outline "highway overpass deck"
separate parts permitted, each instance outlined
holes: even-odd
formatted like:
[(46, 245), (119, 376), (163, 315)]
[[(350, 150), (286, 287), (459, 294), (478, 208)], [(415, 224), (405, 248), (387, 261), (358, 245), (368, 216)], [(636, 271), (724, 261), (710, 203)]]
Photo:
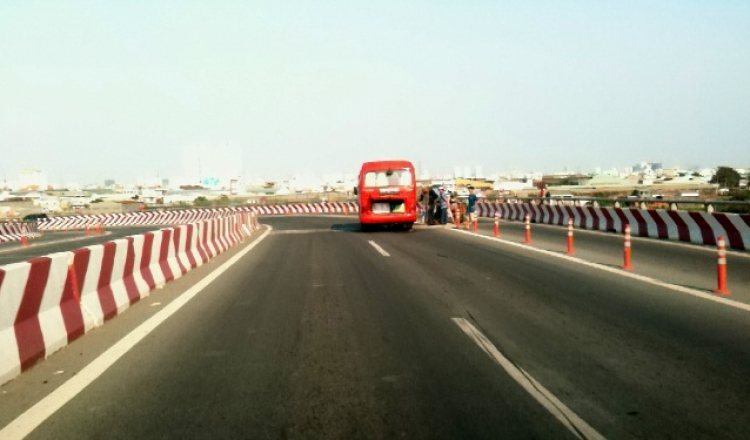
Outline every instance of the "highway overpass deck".
[[(582, 424), (568, 424), (536, 398), (488, 353), (496, 350), (530, 381), (546, 391), (567, 410), (564, 419), (584, 421), (588, 438), (745, 438), (750, 426), (744, 405), (750, 398), (750, 343), (750, 315), (747, 311), (541, 253), (440, 228), (420, 228), (412, 232), (359, 233), (355, 218), (264, 218), (275, 229), (244, 256), (120, 358), (49, 417), (44, 417), (28, 438), (538, 438), (576, 438)], [(156, 292), (123, 314), (0, 389), (0, 426), (6, 426), (48, 393), (83, 372), (87, 365), (133, 329), (169, 307), (208, 274), (242, 251), (241, 246)], [(633, 244), (636, 270), (656, 269), (656, 260), (680, 260), (679, 254), (706, 251), (681, 247), (650, 250), (636, 259), (640, 243)], [(616, 268), (620, 252), (609, 258), (609, 243), (588, 251), (582, 233), (576, 249)], [(492, 347), (481, 347), (457, 323), (470, 323)], [(549, 230), (549, 246), (558, 246), (564, 251), (564, 237), (559, 230)], [(694, 273), (686, 284), (711, 287), (711, 280)], [(746, 292), (750, 282), (734, 278), (733, 292)], [(508, 223), (502, 231), (507, 241), (520, 242)], [(544, 246), (544, 233), (538, 227), (533, 237), (537, 246)]]

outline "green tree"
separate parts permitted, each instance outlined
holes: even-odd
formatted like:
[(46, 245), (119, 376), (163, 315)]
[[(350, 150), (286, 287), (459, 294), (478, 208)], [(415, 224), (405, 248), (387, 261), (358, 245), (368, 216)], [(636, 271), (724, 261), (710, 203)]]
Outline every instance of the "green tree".
[(711, 178), (710, 183), (718, 183), (720, 187), (725, 188), (738, 188), (740, 179), (740, 174), (734, 169), (730, 167), (720, 166), (717, 170), (714, 176)]
[(210, 202), (207, 198), (203, 196), (200, 196), (195, 199), (193, 203), (195, 206), (202, 207), (206, 207), (210, 206)]
[(226, 207), (230, 205), (230, 200), (228, 196), (227, 195), (223, 195), (214, 203), (218, 207)]

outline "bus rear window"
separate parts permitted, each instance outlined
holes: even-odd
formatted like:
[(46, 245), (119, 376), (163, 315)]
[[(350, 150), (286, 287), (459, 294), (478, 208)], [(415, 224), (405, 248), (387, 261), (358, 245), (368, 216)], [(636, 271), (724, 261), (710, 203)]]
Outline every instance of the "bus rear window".
[(364, 187), (369, 188), (378, 188), (392, 186), (408, 186), (412, 185), (412, 175), (410, 169), (399, 169), (393, 170), (373, 171), (365, 173), (364, 180)]

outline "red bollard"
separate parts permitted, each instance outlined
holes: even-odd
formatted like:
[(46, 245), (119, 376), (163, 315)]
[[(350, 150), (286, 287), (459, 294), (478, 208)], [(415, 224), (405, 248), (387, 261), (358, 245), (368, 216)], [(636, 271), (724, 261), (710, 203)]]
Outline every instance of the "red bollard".
[(473, 232), (476, 233), (478, 232), (478, 218), (474, 220), (473, 225)]
[(458, 208), (454, 209), (456, 210), (453, 210), (454, 221), (456, 229), (460, 229), (460, 212)]
[(90, 232), (89, 227), (87, 224), (85, 227), (86, 235), (87, 237), (90, 236)]
[(625, 270), (633, 270), (633, 267), (631, 263), (631, 232), (630, 225), (626, 223), (624, 232), (625, 236), (624, 247), (624, 263), (622, 267)]
[(567, 246), (567, 250), (566, 254), (569, 255), (573, 255), (575, 254), (574, 247), (573, 226), (573, 222), (572, 218), (569, 218), (568, 223)]
[(728, 295), (731, 293), (727, 286), (727, 276), (726, 245), (724, 236), (719, 236), (717, 242), (718, 256), (717, 275), (718, 286), (714, 293), (721, 295)]
[(530, 215), (526, 213), (525, 220), (525, 244), (531, 244), (531, 232), (530, 219)]
[(493, 233), (494, 237), (499, 237), (499, 212), (495, 212), (494, 219), (494, 228)]
[(21, 233), (21, 245), (22, 247), (26, 247), (27, 245), (27, 233), (28, 231), (25, 225), (21, 225), (20, 231)]

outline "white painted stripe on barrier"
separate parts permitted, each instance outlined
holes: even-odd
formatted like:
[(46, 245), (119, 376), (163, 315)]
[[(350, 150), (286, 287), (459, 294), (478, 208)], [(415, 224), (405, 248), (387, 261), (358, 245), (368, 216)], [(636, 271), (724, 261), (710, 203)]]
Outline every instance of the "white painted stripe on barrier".
[(736, 215), (728, 215), (726, 216), (729, 220), (735, 227), (739, 233), (742, 238), (744, 244), (745, 250), (750, 250), (750, 227), (740, 216)]
[(602, 208), (597, 207), (592, 209), (592, 224), (591, 229), (594, 229), (593, 219), (596, 218), (596, 222), (598, 223), (597, 230), (606, 230), (606, 219), (602, 212)]
[(191, 226), (182, 224), (173, 227), (174, 233), (178, 234), (174, 241), (175, 243), (175, 251), (176, 259), (182, 275), (192, 268), (189, 256), (188, 232)]
[(660, 209), (655, 211), (660, 218), (665, 223), (667, 232), (667, 238), (671, 240), (679, 240), (679, 233), (677, 223), (672, 220), (669, 216), (668, 211)]
[(204, 226), (205, 226), (207, 235), (206, 245), (208, 246), (209, 251), (209, 255), (212, 257), (219, 254), (219, 250), (216, 243), (214, 237), (216, 227), (215, 220), (211, 220), (206, 222)]
[(709, 225), (713, 234), (715, 241), (720, 236), (727, 236), (727, 231), (721, 223), (719, 223), (715, 216), (714, 216), (709, 213), (705, 212), (701, 212), (701, 216)]
[(80, 295), (81, 299), (81, 306), (84, 312), (85, 333), (89, 331), (93, 328), (103, 324), (103, 317), (97, 292), (99, 280), (101, 274), (103, 251), (103, 245), (94, 245), (86, 247), (89, 251), (89, 259), (86, 271), (86, 275), (81, 285)]
[(166, 285), (166, 279), (160, 266), (161, 250), (161, 246), (163, 239), (163, 235), (162, 231), (155, 231), (153, 234), (153, 239), (149, 264), (149, 268), (152, 274), (155, 284), (157, 288)]
[(165, 236), (168, 241), (167, 252), (167, 263), (172, 273), (174, 279), (180, 278), (183, 274), (179, 264), (177, 260), (177, 253), (175, 248), (174, 227), (164, 231)]
[(695, 222), (690, 216), (688, 212), (684, 211), (676, 211), (678, 215), (685, 223), (688, 229), (689, 234), (690, 238), (690, 242), (695, 243), (703, 243), (703, 238), (701, 232), (699, 228)]
[(134, 261), (133, 278), (139, 293), (140, 298), (147, 296), (150, 290), (148, 284), (144, 279), (140, 270), (143, 258), (144, 242), (145, 240), (143, 235), (137, 235), (132, 237), (133, 241), (134, 257)]
[(47, 256), (50, 260), (50, 264), (49, 273), (39, 309), (39, 325), (42, 331), (42, 335), (44, 339), (45, 358), (68, 344), (68, 334), (60, 307), (65, 282), (68, 272), (68, 262), (70, 259), (70, 252), (61, 252)]
[(110, 284), (117, 309), (117, 314), (121, 313), (128, 308), (130, 304), (129, 299), (123, 278), (127, 255), (128, 243), (126, 239), (118, 239), (113, 241), (115, 244), (115, 257), (113, 262), (112, 279)]

